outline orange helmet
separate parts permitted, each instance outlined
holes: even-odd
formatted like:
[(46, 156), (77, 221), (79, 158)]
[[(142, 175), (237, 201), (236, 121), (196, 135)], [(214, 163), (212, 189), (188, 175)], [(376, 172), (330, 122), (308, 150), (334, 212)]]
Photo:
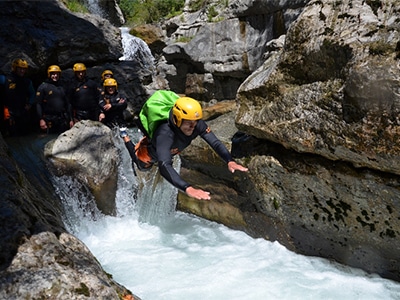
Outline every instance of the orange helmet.
[(175, 103), (172, 110), (173, 114), (173, 120), (177, 127), (181, 126), (183, 120), (197, 120), (202, 119), (203, 115), (202, 113), (202, 109), (200, 103), (196, 100), (192, 98), (188, 97), (180, 97)]
[(104, 70), (101, 76), (103, 82), (106, 78), (104, 77), (107, 75), (111, 75), (112, 78), (113, 76), (113, 72), (110, 70)]
[(12, 71), (15, 72), (17, 67), (23, 68), (27, 69), (28, 67), (28, 62), (26, 60), (22, 59), (15, 59), (12, 63)]
[(49, 66), (47, 71), (48, 77), (50, 77), (50, 73), (61, 73), (61, 70), (59, 66), (57, 65), (53, 65)]
[(73, 71), (75, 72), (86, 71), (86, 66), (82, 63), (75, 63), (73, 67)]

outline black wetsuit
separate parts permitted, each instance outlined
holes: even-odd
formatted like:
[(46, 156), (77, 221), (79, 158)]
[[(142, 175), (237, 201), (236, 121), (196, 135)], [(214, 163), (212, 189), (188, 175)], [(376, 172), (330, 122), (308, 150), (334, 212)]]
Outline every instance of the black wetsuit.
[(72, 119), (71, 112), (71, 107), (66, 97), (64, 89), (60, 84), (59, 81), (54, 81), (48, 78), (38, 87), (36, 95), (36, 106), (37, 116), (39, 120), (42, 119), (46, 122), (48, 129), (48, 133), (60, 133), (68, 129), (69, 129), (69, 123)]
[(3, 122), (7, 134), (14, 135), (26, 134), (30, 129), (31, 116), (30, 106), (34, 103), (35, 91), (32, 82), (29, 78), (19, 76), (13, 72), (8, 75), (0, 75), (0, 85), (2, 85), (1, 106), (9, 111), (9, 118)]
[[(103, 121), (104, 124), (111, 128), (115, 126), (121, 126), (119, 127), (125, 126), (125, 122), (123, 112), (127, 107), (127, 102), (126, 98), (117, 91), (113, 94), (108, 94), (104, 92), (101, 93), (99, 104), (101, 112), (105, 114), (105, 118)], [(110, 109), (106, 111), (102, 108), (108, 103), (112, 105)], [(125, 101), (121, 101), (122, 98)]]
[(73, 118), (79, 121), (89, 119), (89, 120), (98, 121), (100, 111), (98, 103), (100, 95), (100, 91), (96, 82), (86, 77), (83, 81), (80, 81), (75, 77), (71, 83), (69, 89), (68, 87), (67, 96), (71, 104), (73, 112)]
[[(226, 163), (234, 160), (228, 150), (220, 140), (214, 134), (203, 120), (199, 120), (191, 136), (187, 136), (171, 121), (172, 117), (170, 114), (170, 120), (167, 122), (160, 125), (155, 132), (148, 149), (154, 163), (158, 162), (160, 173), (165, 179), (177, 188), (183, 191), (191, 185), (182, 179), (180, 175), (175, 170), (172, 165), (172, 159), (174, 155), (178, 154), (187, 147), (188, 147), (195, 138), (199, 136), (207, 142)], [(132, 143), (129, 142), (125, 144), (131, 155), (136, 155), (132, 151)]]

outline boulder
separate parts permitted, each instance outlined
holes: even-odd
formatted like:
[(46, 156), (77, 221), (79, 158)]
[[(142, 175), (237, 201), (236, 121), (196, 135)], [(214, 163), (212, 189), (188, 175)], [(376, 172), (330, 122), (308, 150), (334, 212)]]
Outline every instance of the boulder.
[(58, 176), (67, 175), (75, 177), (91, 191), (97, 203), (98, 208), (105, 214), (115, 214), (115, 199), (117, 187), (117, 165), (119, 161), (119, 156), (112, 137), (112, 131), (106, 126), (101, 123), (88, 120), (84, 120), (77, 123), (69, 130), (60, 135), (57, 139), (47, 144), (45, 150), (45, 156), (51, 164), (54, 173)]

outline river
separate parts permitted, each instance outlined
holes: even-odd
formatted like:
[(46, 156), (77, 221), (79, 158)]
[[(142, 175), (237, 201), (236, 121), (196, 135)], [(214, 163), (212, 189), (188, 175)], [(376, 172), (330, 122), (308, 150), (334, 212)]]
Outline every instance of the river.
[[(81, 189), (73, 179), (68, 177), (54, 178), (54, 182), (66, 208), (65, 222), (69, 230), (82, 240), (90, 249), (105, 269), (117, 281), (145, 300), (193, 300), (292, 299), (400, 299), (400, 283), (366, 273), (361, 270), (344, 266), (325, 259), (295, 254), (276, 242), (253, 238), (243, 233), (189, 214), (175, 211), (176, 190), (167, 183), (160, 179), (156, 171), (150, 179), (142, 179), (134, 176), (130, 164), (130, 158), (117, 137), (116, 143), (121, 155), (117, 198), (117, 216), (104, 216), (93, 206), (93, 199), (88, 199), (81, 194)], [(140, 192), (136, 191), (141, 184), (145, 186)], [(175, 166), (179, 168), (179, 160)]]

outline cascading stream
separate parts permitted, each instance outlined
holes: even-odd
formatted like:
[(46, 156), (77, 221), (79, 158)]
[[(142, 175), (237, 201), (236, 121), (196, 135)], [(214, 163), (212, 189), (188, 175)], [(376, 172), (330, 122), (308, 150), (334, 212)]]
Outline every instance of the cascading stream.
[[(245, 233), (229, 229), (222, 225), (180, 212), (175, 211), (176, 190), (159, 176), (156, 168), (145, 176), (134, 177), (131, 167), (129, 156), (117, 134), (115, 134), (115, 142), (120, 151), (121, 162), (118, 169), (119, 177), (117, 199), (117, 217), (106, 216), (93, 207), (93, 199), (84, 197), (80, 186), (71, 179), (62, 178), (54, 181), (66, 207), (66, 217), (68, 229), (82, 240), (90, 249), (105, 269), (117, 281), (145, 300), (214, 299), (250, 299), (254, 300), (279, 299), (397, 299), (400, 294), (400, 284), (359, 270), (336, 264), (324, 259), (299, 255), (291, 252), (278, 243), (249, 237)], [(130, 134), (135, 142), (140, 138), (140, 134), (131, 130)], [(175, 166), (179, 170), (179, 160)]]
[[(270, 242), (263, 239), (254, 239), (242, 232), (229, 229), (222, 225), (183, 213), (174, 211), (175, 200), (173, 196), (176, 191), (168, 184), (159, 181), (156, 170), (149, 174), (150, 181), (140, 179), (134, 176), (130, 164), (130, 158), (120, 139), (115, 132), (115, 143), (120, 151), (121, 162), (118, 169), (117, 216), (104, 216), (96, 207), (93, 199), (84, 188), (71, 177), (53, 177), (52, 182), (61, 198), (64, 209), (64, 221), (69, 232), (73, 233), (86, 244), (107, 272), (117, 281), (145, 300), (192, 300), (249, 299), (254, 300), (277, 299), (369, 299), (399, 299), (400, 291), (400, 283), (389, 280), (319, 258), (302, 256), (289, 251), (277, 242)], [(40, 162), (43, 152), (43, 144), (49, 140), (36, 137), (25, 137), (24, 139), (8, 140), (13, 155), (27, 174), (46, 174), (45, 165)], [(130, 134), (136, 142), (140, 136), (131, 130)], [(37, 176), (46, 185), (46, 178)], [(145, 186), (143, 191), (137, 192), (141, 185)]]

